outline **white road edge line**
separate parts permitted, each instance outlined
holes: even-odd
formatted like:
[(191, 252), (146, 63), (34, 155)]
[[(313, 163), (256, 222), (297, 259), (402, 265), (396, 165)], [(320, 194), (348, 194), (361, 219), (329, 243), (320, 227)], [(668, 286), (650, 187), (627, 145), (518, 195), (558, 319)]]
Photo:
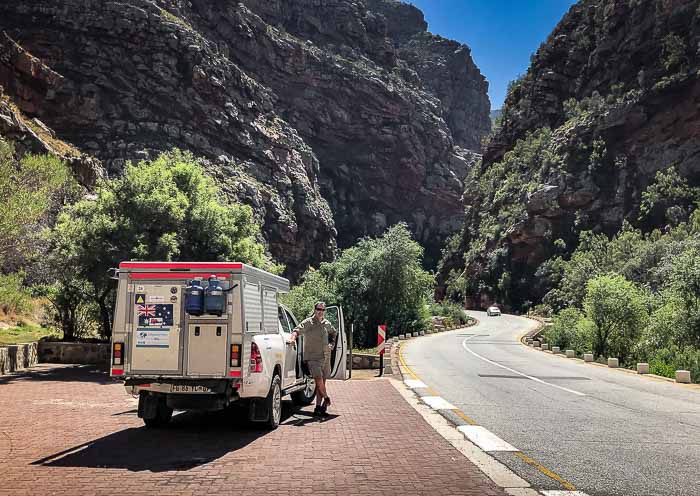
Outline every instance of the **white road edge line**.
[(478, 354), (472, 350), (467, 346), (467, 342), (471, 337), (463, 340), (462, 345), (464, 349), (473, 355), (482, 360), (486, 362), (509, 371), (513, 373), (527, 378), (533, 381), (553, 387), (579, 396), (586, 396), (586, 394), (577, 391), (553, 384), (547, 382), (535, 377), (530, 376), (526, 374), (513, 369), (495, 362), (484, 357)]
[(487, 452), (501, 451), (514, 452), (519, 451), (519, 450), (503, 440), (484, 427), (477, 425), (463, 425), (457, 427), (457, 430), (463, 433), (468, 440), (475, 444), (483, 450)]

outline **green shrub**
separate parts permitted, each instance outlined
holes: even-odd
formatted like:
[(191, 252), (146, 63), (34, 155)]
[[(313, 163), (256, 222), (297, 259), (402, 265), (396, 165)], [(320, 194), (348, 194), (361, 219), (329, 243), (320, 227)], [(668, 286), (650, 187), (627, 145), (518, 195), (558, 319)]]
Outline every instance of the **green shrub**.
[(597, 356), (612, 356), (619, 357), (624, 363), (637, 339), (648, 320), (647, 306), (643, 293), (630, 281), (619, 275), (612, 274), (597, 277), (588, 281), (584, 303), (585, 314), (595, 326), (594, 349)]
[(674, 378), (676, 370), (688, 370), (691, 374), (691, 379), (695, 382), (700, 382), (700, 350), (689, 346), (682, 347), (672, 346), (671, 347), (658, 349), (650, 356), (649, 360), (650, 372), (657, 375)]
[(444, 317), (448, 320), (450, 324), (464, 324), (468, 322), (468, 318), (462, 306), (456, 303), (448, 301), (442, 301), (444, 302), (431, 304), (429, 308), (430, 315)]
[(37, 227), (50, 209), (59, 191), (71, 183), (69, 170), (66, 165), (56, 158), (48, 155), (26, 155), (21, 160), (16, 160), (14, 145), (0, 138), (0, 266), (18, 266), (27, 255), (36, 251), (36, 235), (38, 231)]
[(569, 349), (573, 344), (576, 339), (577, 330), (582, 316), (581, 312), (575, 308), (567, 308), (556, 315), (553, 320), (553, 324), (546, 328), (545, 335), (547, 342), (562, 349)]
[(31, 295), (28, 289), (24, 287), (24, 275), (17, 273), (6, 275), (0, 274), (0, 311), (6, 315), (16, 316), (25, 315), (31, 312), (32, 308), (32, 302)]

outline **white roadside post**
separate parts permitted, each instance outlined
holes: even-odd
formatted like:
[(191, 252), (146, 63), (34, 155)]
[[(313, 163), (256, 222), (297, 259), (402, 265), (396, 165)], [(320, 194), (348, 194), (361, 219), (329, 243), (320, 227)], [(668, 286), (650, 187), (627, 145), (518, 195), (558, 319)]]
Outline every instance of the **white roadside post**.
[(677, 383), (683, 383), (687, 384), (691, 383), (691, 376), (690, 371), (682, 370), (677, 370), (675, 373), (675, 379)]
[(385, 351), (386, 329), (386, 325), (378, 325), (378, 344), (380, 359), (380, 368), (379, 377), (383, 376), (384, 370), (384, 355)]

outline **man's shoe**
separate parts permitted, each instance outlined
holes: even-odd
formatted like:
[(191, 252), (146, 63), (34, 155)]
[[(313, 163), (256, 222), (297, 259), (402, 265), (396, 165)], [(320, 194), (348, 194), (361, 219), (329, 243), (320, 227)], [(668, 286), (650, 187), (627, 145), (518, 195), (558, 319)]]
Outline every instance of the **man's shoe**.
[(320, 416), (324, 418), (328, 417), (329, 415), (327, 411), (327, 404), (326, 406), (325, 404), (320, 407)]
[(317, 405), (314, 410), (313, 414), (314, 416), (319, 417), (323, 416), (324, 411), (325, 411), (322, 406), (318, 405)]

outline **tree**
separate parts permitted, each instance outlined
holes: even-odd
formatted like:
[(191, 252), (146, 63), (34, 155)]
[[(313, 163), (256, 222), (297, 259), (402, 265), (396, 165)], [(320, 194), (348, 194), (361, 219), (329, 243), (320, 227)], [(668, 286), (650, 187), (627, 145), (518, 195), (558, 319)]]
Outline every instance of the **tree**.
[(107, 272), (124, 260), (176, 260), (183, 261), (200, 260), (213, 261), (236, 260), (274, 271), (281, 270), (265, 256), (264, 248), (257, 240), (261, 228), (253, 219), (251, 207), (235, 204), (228, 204), (221, 196), (212, 179), (207, 176), (191, 154), (175, 150), (161, 155), (157, 159), (127, 165), (122, 177), (99, 182), (93, 199), (85, 199), (68, 208), (60, 215), (51, 235), (54, 256), (67, 270), (74, 271), (91, 284), (86, 288), (99, 310), (101, 331), (104, 336), (111, 335), (111, 327), (115, 285)]
[(57, 158), (47, 155), (26, 155), (20, 160), (16, 160), (14, 146), (0, 137), (0, 268), (15, 270), (33, 249), (37, 224), (45, 217), (57, 192), (70, 181), (70, 174), (66, 165)]
[(343, 305), (347, 319), (355, 324), (355, 344), (365, 347), (375, 346), (376, 326), (387, 323), (389, 335), (424, 330), (428, 316), (428, 304), (434, 285), (433, 276), (422, 269), (421, 264), (423, 249), (412, 237), (406, 225), (402, 223), (389, 228), (381, 238), (364, 238), (355, 246), (345, 250), (335, 262), (321, 264), (318, 271), (307, 272), (301, 285), (293, 289), (285, 300), (299, 316), (307, 313), (315, 300), (323, 299)]
[(587, 317), (593, 322), (595, 329), (594, 350), (597, 356), (606, 356), (609, 351), (615, 355), (624, 358), (631, 350), (632, 346), (648, 321), (648, 313), (643, 293), (632, 282), (617, 274), (597, 276), (587, 283), (584, 307)]

